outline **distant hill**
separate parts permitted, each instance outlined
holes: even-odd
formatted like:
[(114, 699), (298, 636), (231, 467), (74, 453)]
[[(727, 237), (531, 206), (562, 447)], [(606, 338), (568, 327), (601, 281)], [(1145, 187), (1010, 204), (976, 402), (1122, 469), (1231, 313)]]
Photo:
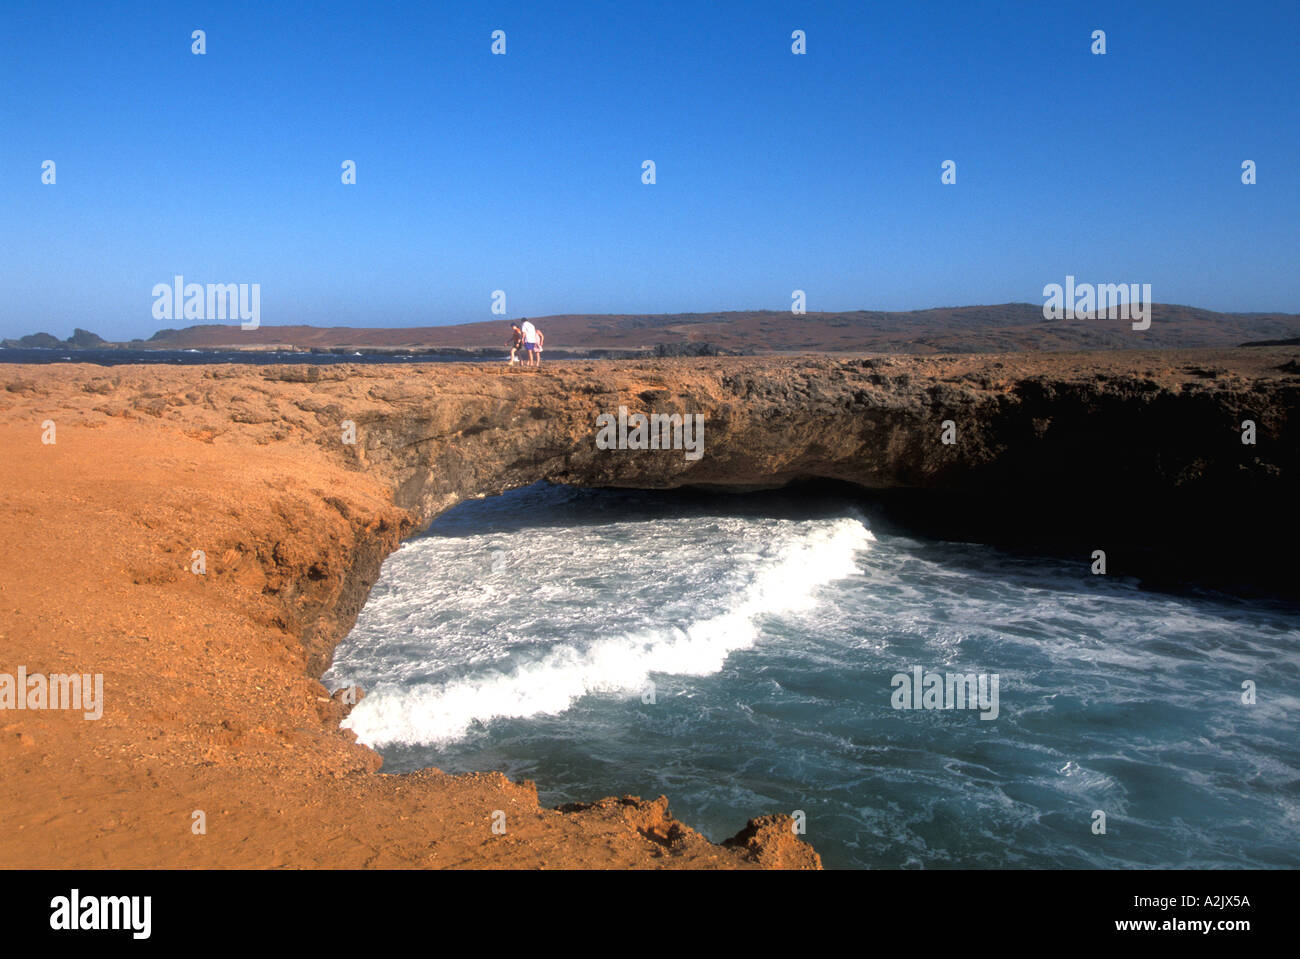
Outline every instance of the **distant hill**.
[[(1300, 315), (1280, 313), (1218, 313), (1186, 306), (1154, 304), (1150, 329), (1138, 333), (1126, 319), (1044, 320), (1040, 304), (1015, 303), (991, 306), (948, 307), (908, 312), (860, 311), (795, 315), (781, 311), (745, 311), (679, 314), (563, 315), (530, 318), (546, 335), (546, 348), (565, 351), (598, 349), (651, 350), (663, 345), (671, 352), (695, 343), (728, 351), (757, 352), (836, 351), (914, 353), (953, 353), (1158, 348), (1234, 347), (1248, 341), (1300, 338)], [(512, 319), (498, 320), (437, 327), (378, 328), (270, 326), (244, 332), (238, 325), (203, 325), (157, 332), (147, 342), (133, 341), (129, 346), (168, 349), (295, 347), (301, 349), (504, 349)]]
[(60, 340), (50, 334), (44, 332), (27, 335), (15, 340), (7, 339), (0, 341), (0, 346), (11, 348), (97, 348), (111, 345), (96, 334), (77, 327), (72, 336), (65, 340)]

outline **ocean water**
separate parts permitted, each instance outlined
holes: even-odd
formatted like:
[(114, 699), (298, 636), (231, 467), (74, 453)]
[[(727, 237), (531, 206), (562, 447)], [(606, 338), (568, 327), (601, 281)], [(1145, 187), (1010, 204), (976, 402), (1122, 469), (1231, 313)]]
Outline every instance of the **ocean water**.
[(225, 363), (263, 365), (394, 364), (403, 363), (482, 362), (479, 358), (459, 354), (399, 353), (385, 354), (359, 353), (315, 353), (299, 351), (248, 350), (240, 351), (206, 349), (160, 350), (117, 348), (92, 349), (28, 348), (0, 348), (0, 363), (31, 364), (83, 363), (106, 366), (139, 364), (195, 365)]
[[(388, 772), (435, 766), (451, 772), (494, 769), (535, 781), (546, 805), (613, 795), (670, 796), (672, 812), (716, 841), (732, 835), (754, 814), (803, 811), (807, 837), (830, 868), (1300, 867), (1300, 619), (1292, 606), (1193, 592), (1175, 596), (1090, 572), (1089, 559), (1016, 556), (982, 545), (925, 540), (873, 529), (871, 505), (849, 494), (796, 492), (738, 495), (583, 490), (539, 485), (455, 508), (389, 558), (355, 629), (339, 647), (326, 686), (361, 685), (369, 692), (344, 723), (383, 754)], [(997, 710), (895, 708), (894, 676), (927, 673), (997, 675)], [(1255, 683), (1257, 702), (1241, 702), (1246, 681)], [(1105, 813), (1105, 834), (1094, 833), (1095, 810)]]

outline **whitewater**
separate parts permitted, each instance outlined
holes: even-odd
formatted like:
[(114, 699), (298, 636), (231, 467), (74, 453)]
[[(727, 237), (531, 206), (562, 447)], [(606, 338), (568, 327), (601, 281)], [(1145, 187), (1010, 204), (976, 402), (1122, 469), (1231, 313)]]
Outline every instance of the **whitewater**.
[[(1089, 558), (1014, 556), (984, 546), (923, 540), (874, 528), (870, 505), (842, 493), (732, 496), (579, 490), (540, 485), (456, 508), (389, 558), (367, 604), (324, 680), (330, 689), (358, 683), (368, 692), (343, 724), (383, 754), (390, 772), (433, 766), (452, 771), (495, 769), (537, 782), (543, 802), (556, 803), (613, 794), (670, 795), (675, 814), (720, 840), (761, 812), (801, 810), (826, 865), (908, 868), (1050, 866), (1300, 866), (1295, 837), (1300, 821), (1300, 755), (1287, 723), (1300, 705), (1300, 635), (1293, 607), (1206, 594), (1168, 595), (1091, 574)], [(964, 711), (900, 711), (890, 706), (890, 677), (914, 668), (1001, 676), (1001, 713), (992, 723)], [(1245, 680), (1262, 691), (1252, 705), (1241, 702)], [(1106, 813), (1107, 833), (1094, 832), (1097, 810)]]

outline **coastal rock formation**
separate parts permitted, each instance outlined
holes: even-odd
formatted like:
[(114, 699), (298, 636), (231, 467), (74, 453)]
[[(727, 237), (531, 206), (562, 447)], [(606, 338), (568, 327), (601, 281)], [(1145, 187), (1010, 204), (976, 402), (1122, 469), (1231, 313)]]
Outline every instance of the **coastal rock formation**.
[(763, 867), (779, 869), (821, 869), (821, 858), (807, 844), (798, 840), (795, 831), (795, 820), (790, 816), (782, 814), (761, 817), (751, 820), (743, 830), (734, 837), (726, 841), (724, 845), (745, 849)]
[[(1294, 347), (1224, 351), (905, 358), (705, 359), (567, 364), (538, 373), (483, 366), (98, 367), (82, 365), (0, 367), (2, 628), (3, 670), (103, 673), (106, 704), (98, 722), (64, 711), (0, 712), (1, 865), (649, 866), (810, 868), (820, 862), (783, 817), (752, 819), (729, 844), (715, 845), (668, 815), (667, 800), (610, 799), (553, 810), (539, 806), (535, 786), (491, 773), (382, 775), (378, 756), (337, 726), (348, 705), (317, 681), (366, 599), (385, 555), (454, 504), (539, 481), (658, 489), (694, 485), (745, 490), (810, 480), (848, 482), (872, 494), (871, 519), (991, 541), (1077, 550), (1085, 585), (1093, 549), (1107, 550), (1111, 573), (1259, 588), (1286, 587), (1290, 571), (1272, 569), (1267, 544), (1296, 530), (1290, 507), (1300, 386)], [(702, 456), (682, 449), (598, 449), (597, 417), (637, 412), (704, 417)], [(490, 829), (496, 812), (505, 814), (505, 834)]]

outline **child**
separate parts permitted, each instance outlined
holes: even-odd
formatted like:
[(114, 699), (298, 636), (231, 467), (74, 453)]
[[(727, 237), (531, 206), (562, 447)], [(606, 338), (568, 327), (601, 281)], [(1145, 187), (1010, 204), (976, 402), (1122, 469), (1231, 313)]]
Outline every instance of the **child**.
[(517, 352), (524, 342), (523, 334), (518, 324), (512, 324), (511, 340), (507, 343), (510, 347), (509, 362), (511, 365), (519, 363)]

